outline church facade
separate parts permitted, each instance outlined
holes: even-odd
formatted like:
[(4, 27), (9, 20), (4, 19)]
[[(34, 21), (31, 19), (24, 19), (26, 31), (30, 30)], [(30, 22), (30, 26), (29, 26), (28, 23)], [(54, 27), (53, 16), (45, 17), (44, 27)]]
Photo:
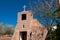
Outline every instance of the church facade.
[(43, 26), (39, 23), (37, 19), (33, 19), (33, 14), (32, 16), (33, 12), (29, 11), (22, 11), (24, 12), (20, 12), (19, 11), (18, 16), (16, 27), (13, 35), (12, 40), (45, 40), (46, 36), (48, 32), (48, 30)]

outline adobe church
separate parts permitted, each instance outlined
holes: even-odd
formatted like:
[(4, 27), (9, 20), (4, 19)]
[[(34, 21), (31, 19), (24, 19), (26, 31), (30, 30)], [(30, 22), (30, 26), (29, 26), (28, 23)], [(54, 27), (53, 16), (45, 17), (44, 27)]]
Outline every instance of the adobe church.
[(18, 17), (16, 27), (13, 35), (12, 40), (45, 40), (46, 36), (48, 32), (48, 30), (43, 26), (39, 23), (37, 19), (33, 19), (33, 12), (29, 11), (25, 11), (25, 9), (24, 7), (24, 11), (20, 12), (18, 12)]

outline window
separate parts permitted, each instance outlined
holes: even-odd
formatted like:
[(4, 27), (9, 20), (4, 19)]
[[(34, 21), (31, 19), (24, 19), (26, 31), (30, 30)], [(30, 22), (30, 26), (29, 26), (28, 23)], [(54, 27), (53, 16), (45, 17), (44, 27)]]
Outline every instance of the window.
[(26, 20), (26, 14), (22, 14), (22, 20)]

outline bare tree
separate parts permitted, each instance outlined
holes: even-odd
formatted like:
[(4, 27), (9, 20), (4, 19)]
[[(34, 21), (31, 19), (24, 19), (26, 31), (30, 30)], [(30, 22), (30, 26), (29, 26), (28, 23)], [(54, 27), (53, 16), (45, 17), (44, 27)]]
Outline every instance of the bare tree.
[[(52, 25), (56, 17), (54, 12), (56, 9), (56, 5), (55, 0), (48, 0), (50, 1), (45, 0), (41, 1), (42, 0), (34, 0), (31, 4), (30, 2), (30, 7), (33, 12), (34, 10), (34, 13), (39, 14), (39, 16), (43, 21), (44, 19), (45, 25), (46, 26)], [(50, 24), (49, 22), (50, 19)]]
[(52, 40), (52, 36), (51, 31), (53, 24), (57, 19), (56, 13), (53, 12), (56, 10), (56, 0), (42, 0), (44, 1), (40, 0), (35, 0), (29, 4), (32, 11), (34, 11), (34, 13), (39, 14), (39, 16), (43, 21), (45, 23), (45, 27), (49, 30), (50, 38), (50, 40)]

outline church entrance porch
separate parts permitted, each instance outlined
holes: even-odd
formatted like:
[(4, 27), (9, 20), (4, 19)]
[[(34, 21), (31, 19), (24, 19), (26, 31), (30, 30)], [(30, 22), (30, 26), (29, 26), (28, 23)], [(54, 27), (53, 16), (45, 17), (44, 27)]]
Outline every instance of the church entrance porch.
[(27, 40), (27, 32), (25, 31), (21, 32), (20, 33), (20, 40)]

